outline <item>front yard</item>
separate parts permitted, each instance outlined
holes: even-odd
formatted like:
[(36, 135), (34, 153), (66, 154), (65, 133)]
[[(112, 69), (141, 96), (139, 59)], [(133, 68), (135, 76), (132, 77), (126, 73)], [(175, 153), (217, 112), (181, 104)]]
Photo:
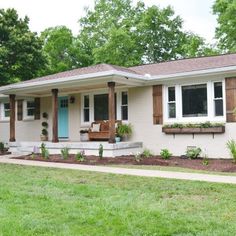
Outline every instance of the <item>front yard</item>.
[(25, 235), (113, 235), (221, 235), (235, 235), (236, 229), (236, 189), (234, 185), (208, 183), (150, 178), (102, 174), (88, 172), (9, 165), (0, 164), (0, 235)]

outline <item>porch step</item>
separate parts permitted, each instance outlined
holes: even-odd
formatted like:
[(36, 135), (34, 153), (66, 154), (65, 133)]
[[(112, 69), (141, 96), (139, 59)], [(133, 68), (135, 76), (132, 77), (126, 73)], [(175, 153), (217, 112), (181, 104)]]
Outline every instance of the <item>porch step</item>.
[[(85, 155), (94, 155), (98, 156), (99, 152), (99, 148), (101, 144), (103, 147), (103, 155), (108, 157), (112, 157), (126, 155), (134, 155), (142, 150), (142, 142), (123, 142), (112, 144), (105, 142), (62, 142), (58, 143), (44, 142), (50, 153), (51, 154), (59, 154), (61, 153), (61, 149), (67, 147), (70, 149), (70, 153), (75, 154), (78, 152), (83, 151), (85, 152)], [(20, 152), (30, 154), (34, 151), (36, 146), (39, 149), (42, 143), (43, 142), (13, 142), (15, 143), (10, 143), (10, 150), (13, 152)]]

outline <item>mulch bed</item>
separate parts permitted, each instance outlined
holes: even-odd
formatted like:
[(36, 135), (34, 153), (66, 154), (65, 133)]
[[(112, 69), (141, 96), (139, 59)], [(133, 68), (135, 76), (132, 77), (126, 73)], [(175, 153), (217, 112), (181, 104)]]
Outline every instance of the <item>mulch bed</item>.
[(86, 156), (85, 160), (82, 162), (75, 159), (75, 155), (71, 154), (68, 159), (64, 160), (60, 155), (50, 155), (49, 159), (45, 159), (40, 156), (42, 155), (35, 155), (33, 159), (31, 155), (16, 157), (13, 159), (20, 159), (40, 161), (51, 162), (68, 163), (73, 164), (96, 165), (132, 165), (167, 166), (172, 166), (199, 170), (203, 170), (223, 172), (236, 172), (236, 164), (231, 161), (233, 160), (227, 159), (208, 159), (208, 165), (203, 165), (203, 159), (200, 158), (192, 160), (180, 157), (172, 157), (168, 160), (164, 160), (159, 156), (152, 157), (148, 158), (144, 158), (137, 162), (133, 156), (124, 156), (113, 158), (105, 157), (101, 159), (96, 156)]

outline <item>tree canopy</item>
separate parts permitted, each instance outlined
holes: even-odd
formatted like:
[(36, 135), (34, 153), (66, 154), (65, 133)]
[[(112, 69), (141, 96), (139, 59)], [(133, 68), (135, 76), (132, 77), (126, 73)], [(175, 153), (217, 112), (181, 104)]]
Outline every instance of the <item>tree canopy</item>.
[(16, 82), (30, 79), (36, 76), (40, 70), (44, 67), (45, 63), (45, 59), (42, 52), (42, 43), (38, 36), (34, 33), (30, 31), (28, 25), (29, 21), (28, 17), (23, 18), (25, 19), (20, 19), (15, 9), (8, 9), (6, 10), (0, 9), (0, 85), (4, 85)]
[(227, 52), (235, 52), (236, 50), (236, 26), (235, 28), (236, 22), (236, 1), (234, 0), (216, 0), (213, 6), (213, 12), (217, 17), (218, 27), (217, 25), (216, 32), (216, 38), (219, 39), (219, 47)]

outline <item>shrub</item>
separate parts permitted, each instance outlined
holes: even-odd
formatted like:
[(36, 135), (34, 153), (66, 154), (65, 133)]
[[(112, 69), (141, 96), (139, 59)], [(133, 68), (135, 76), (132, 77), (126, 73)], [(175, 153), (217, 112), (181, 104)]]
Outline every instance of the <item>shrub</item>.
[(227, 145), (227, 147), (229, 150), (232, 157), (235, 163), (236, 161), (236, 142), (232, 139), (233, 140), (229, 140), (226, 145)]
[(134, 159), (136, 162), (140, 162), (142, 159), (142, 154), (143, 153), (139, 152), (134, 155)]
[(49, 153), (48, 149), (47, 149), (45, 144), (43, 143), (42, 143), (40, 148), (42, 157), (46, 159), (48, 159), (50, 154)]
[(164, 159), (169, 159), (172, 155), (172, 153), (167, 149), (162, 149), (160, 153), (161, 157)]
[(3, 142), (0, 142), (0, 151), (3, 152), (4, 152), (5, 148), (5, 146)]
[(141, 155), (143, 156), (141, 157), (148, 158), (149, 158), (153, 156), (153, 155), (149, 149), (144, 149)]
[(44, 112), (43, 111), (42, 116), (43, 118), (48, 119), (48, 113)]
[(196, 159), (200, 155), (202, 151), (201, 148), (196, 148), (198, 147), (194, 148), (188, 148), (186, 152), (186, 156), (191, 159)]
[(47, 136), (48, 134), (48, 133), (47, 129), (43, 128), (45, 129), (42, 129), (42, 135)]
[(63, 147), (65, 148), (61, 149), (61, 154), (62, 158), (66, 160), (67, 159), (69, 158), (69, 150), (71, 150), (67, 147)]
[(41, 123), (43, 124), (41, 124), (44, 128), (48, 128), (48, 124), (45, 120), (44, 122)]
[(77, 159), (75, 160), (81, 161), (81, 162), (85, 160), (85, 153), (83, 149), (82, 151), (78, 152), (75, 157)]
[(103, 145), (101, 143), (99, 146), (99, 156), (101, 160), (103, 157)]

